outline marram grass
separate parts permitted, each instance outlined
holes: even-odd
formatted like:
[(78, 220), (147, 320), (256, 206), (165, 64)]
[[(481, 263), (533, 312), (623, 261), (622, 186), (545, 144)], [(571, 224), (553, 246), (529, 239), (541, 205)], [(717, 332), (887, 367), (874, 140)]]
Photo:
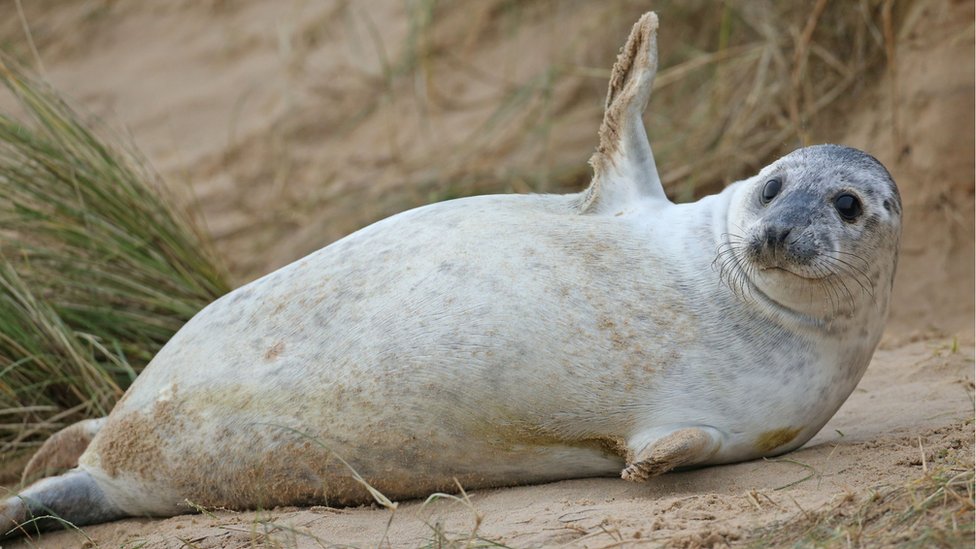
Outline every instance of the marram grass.
[(75, 113), (47, 84), (31, 78), (12, 62), (0, 57), (0, 82), (18, 100), (20, 117), (0, 113), (0, 454), (36, 444), (57, 429), (81, 418), (104, 415), (139, 371), (182, 324), (205, 305), (230, 289), (226, 276), (210, 246), (185, 211), (177, 207), (145, 160), (108, 129)]

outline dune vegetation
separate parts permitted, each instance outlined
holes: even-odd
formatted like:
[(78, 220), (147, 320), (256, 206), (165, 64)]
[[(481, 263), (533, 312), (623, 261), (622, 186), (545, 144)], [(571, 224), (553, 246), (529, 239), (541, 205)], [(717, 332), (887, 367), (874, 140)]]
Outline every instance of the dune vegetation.
[(34, 446), (54, 431), (81, 418), (103, 416), (154, 354), (195, 312), (229, 289), (227, 278), (210, 246), (189, 215), (161, 186), (158, 177), (134, 148), (94, 119), (87, 119), (67, 105), (53, 89), (31, 76), (9, 59), (0, 60), (0, 83), (16, 97), (21, 116), (0, 115), (0, 322), (0, 455)]

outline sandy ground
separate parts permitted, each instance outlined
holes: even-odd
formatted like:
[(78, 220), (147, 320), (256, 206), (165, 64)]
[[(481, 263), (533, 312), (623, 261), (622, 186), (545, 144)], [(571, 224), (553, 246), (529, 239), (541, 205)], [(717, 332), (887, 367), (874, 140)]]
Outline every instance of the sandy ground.
[[(594, 4), (559, 4), (543, 17), (527, 17), (510, 34), (468, 33), (464, 23), (497, 16), (488, 9), (448, 10), (455, 33), (442, 38), (464, 52), (477, 51), (478, 64), (438, 84), (463, 99), (462, 104), (422, 106), (389, 94), (373, 105), (362, 98), (381, 88), (398, 45), (409, 38), (411, 15), (399, 2), (371, 2), (368, 16), (342, 9), (343, 2), (182, 2), (143, 4), (88, 1), (63, 4), (40, 2), (24, 6), (49, 79), (89, 110), (124, 125), (177, 192), (193, 195), (206, 225), (239, 281), (253, 278), (390, 213), (445, 196), (450, 191), (423, 186), (434, 175), (493, 172), (543, 161), (551, 168), (585, 161), (595, 143), (604, 76), (556, 90), (554, 129), (543, 138), (514, 121), (485, 137), (471, 133), (495, 112), (489, 106), (508, 90), (498, 83), (523, 80), (567, 54), (542, 38), (555, 31), (580, 37), (569, 59), (580, 67), (606, 66), (618, 42), (588, 47), (594, 25), (584, 17)], [(851, 110), (814, 123), (818, 140), (847, 143), (871, 151), (889, 167), (902, 191), (907, 216), (889, 330), (862, 383), (832, 421), (807, 446), (780, 459), (670, 474), (640, 486), (609, 478), (470, 493), (470, 504), (403, 502), (392, 517), (386, 509), (280, 509), (264, 513), (219, 513), (158, 520), (137, 519), (84, 528), (100, 547), (247, 547), (276, 540), (286, 545), (419, 546), (434, 542), (437, 528), (450, 538), (471, 533), (478, 515), (480, 536), (517, 546), (559, 545), (605, 547), (652, 542), (678, 546), (748, 543), (757, 530), (918, 478), (929, 468), (973, 466), (974, 118), (973, 6), (968, 2), (916, 2), (900, 9), (895, 61), (883, 82), (867, 86), (844, 104)], [(24, 46), (13, 2), (0, 0), (0, 38)], [(87, 539), (79, 533), (55, 533), (34, 542), (37, 547), (76, 546)], [(641, 6), (631, 3), (608, 21), (623, 36)], [(470, 150), (460, 159), (430, 164), (443, 150)]]
[[(333, 509), (329, 508), (283, 509), (259, 513), (215, 512), (213, 516), (184, 516), (163, 520), (135, 519), (84, 528), (84, 533), (102, 547), (250, 547), (266, 543), (300, 547), (392, 545), (398, 547), (422, 547), (435, 540), (434, 528), (440, 528), (449, 539), (470, 535), (477, 515), (482, 517), (478, 533), (487, 539), (518, 547), (566, 545), (574, 547), (615, 547), (623, 540), (633, 544), (664, 543), (675, 546), (710, 546), (717, 543), (747, 541), (758, 529), (836, 505), (838, 501), (905, 484), (923, 475), (923, 457), (926, 468), (963, 464), (972, 469), (973, 441), (973, 346), (953, 352), (951, 340), (930, 340), (896, 344), (878, 351), (860, 386), (825, 428), (802, 449), (776, 459), (669, 474), (639, 485), (616, 479), (583, 479), (538, 486), (472, 492), (468, 504), (444, 500), (425, 507), (422, 502), (404, 502), (394, 513), (382, 508)], [(33, 546), (53, 548), (82, 544), (87, 538), (77, 532), (47, 534)], [(10, 547), (29, 547), (24, 541)]]

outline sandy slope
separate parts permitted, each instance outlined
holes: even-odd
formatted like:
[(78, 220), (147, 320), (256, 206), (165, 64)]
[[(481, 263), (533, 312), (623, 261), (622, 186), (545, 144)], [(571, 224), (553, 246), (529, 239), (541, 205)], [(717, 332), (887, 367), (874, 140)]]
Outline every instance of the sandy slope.
[[(483, 120), (500, 93), (482, 74), (441, 84), (453, 90), (470, 89), (463, 103), (422, 118), (408, 101), (389, 97), (349, 132), (339, 131), (345, 116), (362, 108), (360, 96), (382, 80), (382, 64), (363, 19), (347, 20), (335, 15), (337, 3), (199, 2), (152, 4), (80, 2), (58, 7), (43, 2), (26, 5), (51, 80), (91, 110), (123, 121), (175, 189), (192, 180), (206, 223), (242, 280), (278, 266), (390, 212), (437, 197), (408, 186), (425, 178), (424, 159), (468, 144), (468, 127)], [(904, 239), (889, 332), (859, 388), (825, 429), (803, 448), (776, 462), (756, 462), (671, 474), (640, 486), (613, 479), (591, 479), (471, 494), (471, 504), (481, 514), (480, 535), (518, 546), (570, 544), (595, 547), (660, 540), (677, 546), (745, 541), (757, 527), (797, 517), (849, 497), (864, 498), (876, 487), (900, 485), (922, 475), (924, 451), (926, 468), (949, 463), (973, 465), (973, 6), (967, 2), (918, 2), (902, 12), (893, 79), (853, 98), (852, 115), (818, 122), (818, 137), (869, 149), (890, 168), (903, 193), (906, 214)], [(284, 509), (261, 514), (221, 512), (156, 521), (137, 519), (84, 529), (101, 547), (249, 547), (271, 529), (275, 539), (319, 546), (306, 532), (330, 544), (378, 545), (386, 538), (394, 545), (417, 546), (431, 540), (436, 522), (453, 534), (472, 531), (473, 513), (461, 504), (404, 502), (393, 517), (383, 509)], [(450, 12), (458, 22), (453, 44), (480, 52), (478, 70), (495, 70), (492, 78), (518, 80), (561, 54), (542, 39), (554, 30), (539, 21), (557, 21), (563, 33), (589, 37), (585, 18), (575, 13), (586, 8), (554, 10), (552, 17), (529, 19), (513, 36), (465, 36), (463, 22), (487, 16), (476, 9)], [(599, 103), (567, 99), (556, 129), (544, 144), (520, 136), (532, 151), (511, 151), (518, 128), (509, 128), (486, 149), (517, 166), (541, 157), (582, 163), (594, 145)], [(376, 2), (369, 15), (388, 45), (400, 43), (410, 30), (400, 2)], [(403, 151), (386, 145), (388, 133), (409, 135), (426, 122), (434, 124)], [(81, 545), (79, 533), (46, 534), (37, 547)], [(572, 60), (580, 65), (603, 66), (614, 45)], [(20, 29), (15, 17), (0, 18), (0, 34), (11, 40)], [(564, 95), (601, 93), (602, 83), (555, 92)], [(482, 169), (474, 155), (451, 170)], [(12, 15), (13, 2), (0, 0), (0, 13)]]

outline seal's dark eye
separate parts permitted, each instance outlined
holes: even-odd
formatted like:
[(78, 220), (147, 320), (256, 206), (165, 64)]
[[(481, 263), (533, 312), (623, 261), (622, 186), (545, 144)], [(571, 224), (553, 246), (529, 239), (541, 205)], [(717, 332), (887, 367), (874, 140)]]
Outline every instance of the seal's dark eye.
[(862, 212), (862, 208), (859, 200), (855, 196), (845, 193), (837, 196), (834, 200), (835, 207), (843, 219), (850, 222), (856, 220)]
[(762, 191), (761, 197), (761, 201), (764, 205), (769, 203), (779, 192), (782, 185), (780, 179), (772, 179), (767, 181)]

